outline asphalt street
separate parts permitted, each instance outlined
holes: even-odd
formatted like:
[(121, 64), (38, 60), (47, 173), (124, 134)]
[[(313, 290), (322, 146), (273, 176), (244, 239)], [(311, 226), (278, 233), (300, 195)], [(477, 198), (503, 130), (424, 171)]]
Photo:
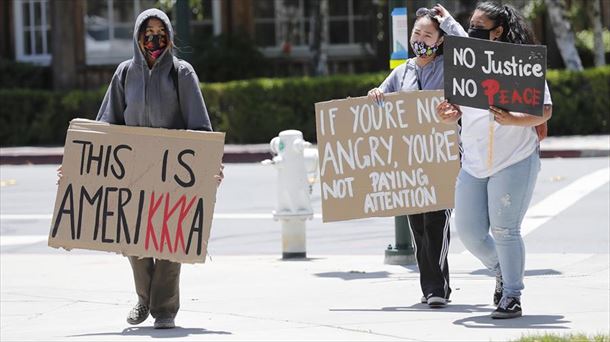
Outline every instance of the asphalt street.
[[(526, 246), (529, 253), (608, 253), (610, 220), (609, 215), (609, 185), (607, 181), (588, 184), (587, 177), (609, 166), (609, 158), (589, 158), (567, 159), (543, 159), (530, 210), (541, 204), (549, 211), (542, 222), (537, 222), (536, 212), (528, 213), (524, 226), (532, 225), (535, 229), (524, 229)], [(281, 255), (281, 234), (280, 223), (272, 220), (271, 214), (276, 202), (276, 170), (272, 167), (256, 164), (227, 164), (225, 171), (226, 178), (219, 190), (209, 245), (209, 255)], [(2, 253), (68, 253), (47, 247), (46, 236), (49, 230), (56, 189), (56, 165), (23, 165), (19, 166), (3, 165), (0, 169), (2, 184), (0, 198), (0, 237)], [(324, 224), (318, 215), (314, 219), (307, 222), (307, 256), (355, 254), (368, 255), (383, 254), (383, 250), (394, 241), (393, 218), (372, 218)], [(321, 212), (319, 182), (313, 185), (312, 201), (314, 210), (317, 214)], [(450, 253), (459, 253), (465, 250), (453, 230)], [(586, 184), (571, 190), (570, 185), (580, 180)], [(81, 250), (74, 250), (69, 253), (101, 253)]]
[[(226, 178), (219, 190), (209, 245), (209, 258), (205, 265), (184, 265), (181, 277), (181, 310), (177, 318), (177, 328), (164, 331), (152, 329), (152, 318), (138, 326), (127, 326), (124, 316), (135, 303), (131, 271), (126, 259), (111, 253), (80, 250), (67, 251), (47, 247), (47, 239), (56, 190), (56, 165), (0, 166), (0, 260), (2, 272), (0, 340), (74, 341), (109, 340), (134, 341), (167, 338), (174, 340), (307, 340), (504, 341), (517, 339), (521, 336), (548, 332), (559, 334), (582, 333), (587, 335), (608, 334), (608, 284), (610, 168), (606, 158), (543, 159), (532, 203), (522, 226), (527, 251), (525, 277), (524, 316), (518, 319), (496, 321), (489, 317), (494, 278), (471, 253), (465, 252), (458, 235), (453, 231), (449, 258), (453, 301), (444, 309), (432, 309), (418, 302), (421, 294), (417, 266), (383, 265), (384, 248), (394, 241), (393, 218), (378, 218), (324, 224), (318, 216), (307, 223), (307, 260), (281, 261), (281, 225), (270, 218), (276, 199), (276, 170), (257, 164), (227, 164), (225, 170)], [(314, 184), (313, 211), (320, 213), (319, 184)]]

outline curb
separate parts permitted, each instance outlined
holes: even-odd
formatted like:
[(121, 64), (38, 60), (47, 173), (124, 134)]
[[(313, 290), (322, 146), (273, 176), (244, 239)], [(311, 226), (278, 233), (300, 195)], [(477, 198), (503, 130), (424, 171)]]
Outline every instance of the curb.
[[(24, 165), (61, 164), (63, 157), (63, 147), (10, 147), (8, 148), (0, 148), (0, 165)], [(268, 144), (257, 144), (255, 145), (225, 145), (223, 159), (223, 163), (256, 163), (273, 157)], [(541, 158), (580, 158), (603, 157), (610, 157), (610, 149), (604, 148), (583, 148), (561, 149), (560, 146), (554, 146), (550, 148), (542, 148), (541, 153)]]
[(590, 149), (588, 150), (541, 150), (541, 158), (580, 158), (603, 157), (610, 157), (610, 150), (600, 150)]
[[(32, 154), (6, 155), (4, 154), (0, 155), (0, 165), (35, 165), (54, 164), (58, 165), (62, 163), (63, 153), (61, 154)], [(245, 152), (243, 153), (225, 153), (223, 156), (223, 163), (256, 163), (273, 157), (270, 152)]]

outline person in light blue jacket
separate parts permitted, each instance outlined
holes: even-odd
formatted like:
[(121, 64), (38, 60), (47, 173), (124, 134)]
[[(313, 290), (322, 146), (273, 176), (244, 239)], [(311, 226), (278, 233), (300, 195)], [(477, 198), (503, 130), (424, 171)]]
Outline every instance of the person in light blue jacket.
[[(443, 59), (443, 44), (445, 32), (440, 26), (436, 11), (426, 8), (419, 8), (416, 13), (416, 17), (410, 39), (411, 46), (416, 56), (395, 68), (379, 87), (370, 90), (368, 96), (379, 105), (383, 105), (384, 94), (401, 91), (432, 90), (443, 89), (444, 74)], [(443, 307), (448, 303), (451, 291), (449, 280), (449, 267), (447, 257), (450, 239), (450, 225), (451, 207), (442, 210), (408, 215), (409, 224), (413, 237), (416, 257), (420, 274), (420, 284), (422, 292), (421, 303), (425, 303), (432, 307)]]

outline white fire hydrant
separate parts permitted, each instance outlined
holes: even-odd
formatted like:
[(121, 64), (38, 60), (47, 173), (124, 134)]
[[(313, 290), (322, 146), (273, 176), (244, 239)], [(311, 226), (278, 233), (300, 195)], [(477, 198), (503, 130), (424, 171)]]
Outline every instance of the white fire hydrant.
[(286, 130), (279, 133), (278, 137), (273, 138), (270, 143), (271, 152), (275, 155), (273, 159), (263, 161), (262, 165), (274, 165), (278, 171), (278, 197), (276, 209), (273, 213), (274, 220), (280, 220), (282, 227), (282, 259), (306, 258), (306, 229), (305, 221), (314, 218), (310, 200), (311, 188), (317, 177), (317, 168), (318, 156), (317, 149), (310, 148), (311, 143), (304, 141), (302, 133), (297, 130)]

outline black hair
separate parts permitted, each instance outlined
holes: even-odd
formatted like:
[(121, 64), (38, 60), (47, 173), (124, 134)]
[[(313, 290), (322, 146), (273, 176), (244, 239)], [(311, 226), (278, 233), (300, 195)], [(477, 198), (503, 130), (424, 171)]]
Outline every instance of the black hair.
[[(440, 22), (434, 17), (439, 14), (433, 9), (423, 8), (419, 8), (416, 12), (416, 16), (414, 21), (414, 25), (419, 19), (426, 17), (431, 20), (435, 27), (439, 33), (439, 39), (445, 35), (445, 33), (440, 27)], [(436, 50), (436, 55), (439, 56), (443, 54), (443, 48), (444, 44), (442, 42), (438, 47), (437, 52)]]
[(150, 16), (143, 21), (138, 29), (138, 37), (146, 32), (148, 22), (152, 19), (155, 19), (160, 20), (166, 32), (168, 39), (169, 41), (169, 34), (167, 26), (165, 22), (161, 18), (154, 16)]
[(478, 4), (476, 9), (481, 11), (493, 22), (495, 27), (502, 26), (503, 28), (503, 32), (500, 38), (500, 41), (518, 44), (536, 44), (535, 36), (529, 25), (521, 13), (511, 5), (503, 5), (499, 2), (495, 1), (486, 1)]

